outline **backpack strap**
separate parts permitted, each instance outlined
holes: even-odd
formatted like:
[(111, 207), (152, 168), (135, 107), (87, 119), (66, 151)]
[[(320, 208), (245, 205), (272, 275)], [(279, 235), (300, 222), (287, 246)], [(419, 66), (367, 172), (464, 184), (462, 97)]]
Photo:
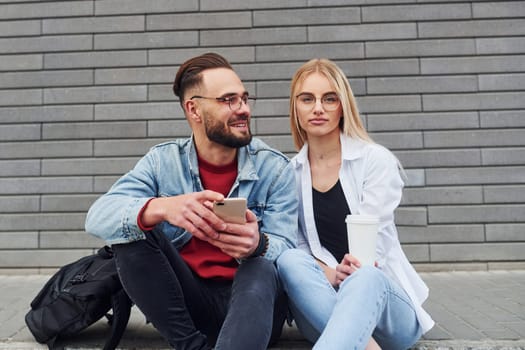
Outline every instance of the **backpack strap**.
[(109, 259), (113, 257), (113, 255), (114, 255), (111, 247), (106, 245), (99, 249), (97, 252), (98, 255), (105, 259)]
[(112, 303), (113, 315), (110, 317), (108, 317), (111, 327), (111, 331), (108, 337), (104, 346), (103, 350), (114, 350), (118, 345), (122, 337), (128, 323), (130, 316), (131, 312), (132, 302), (129, 297), (123, 288), (116, 293), (112, 295)]

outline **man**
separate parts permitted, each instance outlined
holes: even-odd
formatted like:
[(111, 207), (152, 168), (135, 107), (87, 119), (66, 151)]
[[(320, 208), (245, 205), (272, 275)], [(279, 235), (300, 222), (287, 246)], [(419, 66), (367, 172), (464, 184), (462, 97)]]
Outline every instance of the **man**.
[[(228, 349), (264, 349), (279, 336), (286, 313), (286, 303), (273, 262), (283, 250), (295, 246), (297, 223), (297, 200), (295, 195), (294, 175), (288, 159), (250, 134), (250, 96), (226, 59), (214, 53), (208, 53), (185, 61), (177, 72), (173, 88), (180, 102), (193, 133), (191, 138), (169, 142), (154, 147), (137, 164), (135, 168), (118, 180), (109, 191), (94, 203), (87, 215), (86, 230), (112, 244), (123, 286), (133, 301), (170, 344), (177, 349)], [(226, 197), (246, 197), (248, 205), (245, 225), (226, 222), (215, 215), (212, 209), (212, 202), (221, 201)]]

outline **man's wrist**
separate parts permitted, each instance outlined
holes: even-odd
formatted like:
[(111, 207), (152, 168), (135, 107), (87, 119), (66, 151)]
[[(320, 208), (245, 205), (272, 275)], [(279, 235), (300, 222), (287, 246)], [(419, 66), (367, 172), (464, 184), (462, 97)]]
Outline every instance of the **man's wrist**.
[(154, 226), (163, 221), (163, 211), (161, 203), (163, 199), (161, 198), (151, 198), (143, 207), (139, 213), (138, 221), (139, 227), (144, 228), (151, 230)]
[(269, 238), (267, 234), (265, 233), (261, 233), (260, 231), (259, 241), (258, 245), (250, 257), (254, 257), (263, 256), (265, 255), (268, 249), (269, 243)]

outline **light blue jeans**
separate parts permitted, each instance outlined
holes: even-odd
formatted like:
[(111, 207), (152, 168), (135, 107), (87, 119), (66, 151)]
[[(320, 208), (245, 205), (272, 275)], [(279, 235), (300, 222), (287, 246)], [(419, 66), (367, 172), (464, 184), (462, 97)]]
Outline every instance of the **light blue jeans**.
[(339, 350), (337, 349), (364, 349), (372, 335), (382, 349), (392, 350), (409, 348), (420, 338), (422, 331), (417, 319), (413, 305), (406, 292), (379, 269), (374, 267), (363, 267), (344, 280), (338, 291), (334, 289), (326, 278), (322, 269), (311, 255), (299, 249), (289, 249), (281, 254), (277, 262), (278, 269), (284, 288), (288, 295), (290, 307), (296, 323), (303, 336), (316, 345), (313, 349)]

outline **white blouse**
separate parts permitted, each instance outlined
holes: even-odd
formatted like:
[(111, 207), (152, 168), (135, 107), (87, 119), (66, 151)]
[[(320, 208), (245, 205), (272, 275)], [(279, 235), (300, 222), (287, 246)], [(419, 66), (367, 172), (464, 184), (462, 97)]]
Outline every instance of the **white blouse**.
[[(341, 134), (342, 160), (339, 177), (351, 214), (362, 214), (375, 215), (380, 218), (379, 231), (376, 249), (376, 255), (379, 268), (388, 276), (398, 283), (407, 293), (415, 306), (418, 319), (424, 333), (433, 327), (434, 322), (428, 313), (421, 306), (428, 296), (428, 288), (407, 259), (401, 247), (394, 221), (394, 212), (401, 200), (403, 184), (398, 167), (398, 161), (392, 153), (381, 145), (370, 143)], [(298, 154), (292, 159), (295, 171), (299, 200), (299, 223), (298, 246), (334, 269), (338, 263), (330, 252), (321, 245), (315, 223), (313, 213), (311, 172), (308, 157), (308, 146), (306, 143)]]

